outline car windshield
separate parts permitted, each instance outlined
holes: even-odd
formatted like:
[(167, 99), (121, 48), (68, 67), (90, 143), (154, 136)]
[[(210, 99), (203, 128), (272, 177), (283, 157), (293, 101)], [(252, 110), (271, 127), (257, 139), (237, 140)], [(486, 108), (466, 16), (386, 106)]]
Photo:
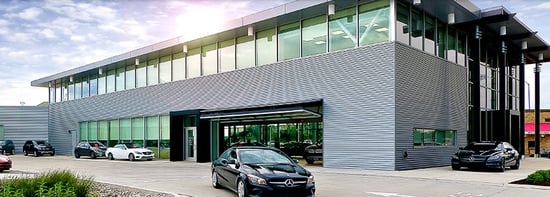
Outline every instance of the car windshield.
[(463, 149), (468, 150), (469, 150), (477, 152), (481, 152), (489, 150), (500, 150), (500, 146), (497, 146), (497, 144), (490, 144), (485, 143), (481, 144), (470, 144), (468, 145)]
[(89, 143), (91, 147), (94, 147), (105, 148), (105, 145), (101, 144), (103, 143), (97, 142), (91, 142)]
[(127, 148), (141, 148), (143, 147), (139, 144), (131, 143), (123, 143), (125, 144)]
[(289, 164), (293, 162), (287, 157), (273, 150), (267, 149), (250, 149), (248, 150), (243, 150), (239, 151), (239, 158), (242, 164)]
[(48, 143), (45, 141), (36, 141), (37, 144), (41, 145), (45, 145)]

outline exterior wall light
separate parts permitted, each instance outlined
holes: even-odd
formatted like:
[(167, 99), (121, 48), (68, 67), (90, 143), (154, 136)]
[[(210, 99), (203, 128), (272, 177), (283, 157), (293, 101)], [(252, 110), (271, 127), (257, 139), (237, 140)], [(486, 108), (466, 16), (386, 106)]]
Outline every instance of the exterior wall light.
[(135, 65), (138, 66), (140, 62), (139, 58), (135, 58)]
[(335, 14), (335, 4), (332, 2), (328, 4), (328, 15), (331, 16)]
[(523, 50), (526, 50), (528, 47), (527, 41), (522, 41), (521, 45), (521, 49)]
[(539, 61), (543, 61), (544, 59), (544, 54), (543, 53), (539, 53), (538, 58)]
[(454, 12), (450, 12), (448, 15), (448, 24), (454, 24), (455, 22), (455, 14)]
[(421, 0), (414, 0), (413, 4), (416, 5), (420, 5), (421, 4)]
[(504, 26), (500, 26), (500, 34), (501, 36), (505, 36), (507, 34), (507, 30), (506, 32), (507, 29), (506, 25), (502, 25)]
[(98, 70), (98, 74), (101, 75), (103, 74), (102, 69), (103, 68), (99, 68)]
[(254, 35), (254, 31), (253, 26), (249, 25), (251, 26), (248, 26), (247, 31), (247, 35), (249, 36), (253, 36)]
[(183, 45), (183, 53), (187, 53), (188, 51), (188, 49), (187, 45)]
[(70, 82), (73, 82), (73, 76), (70, 76), (69, 79)]

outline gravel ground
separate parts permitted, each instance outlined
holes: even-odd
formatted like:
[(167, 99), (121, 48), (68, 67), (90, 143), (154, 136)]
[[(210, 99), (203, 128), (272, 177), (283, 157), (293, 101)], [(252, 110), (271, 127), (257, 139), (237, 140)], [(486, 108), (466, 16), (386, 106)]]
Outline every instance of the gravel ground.
[(95, 183), (91, 190), (91, 194), (97, 194), (102, 197), (174, 197), (174, 195), (166, 193), (152, 191), (139, 189), (128, 187), (111, 184), (96, 182)]

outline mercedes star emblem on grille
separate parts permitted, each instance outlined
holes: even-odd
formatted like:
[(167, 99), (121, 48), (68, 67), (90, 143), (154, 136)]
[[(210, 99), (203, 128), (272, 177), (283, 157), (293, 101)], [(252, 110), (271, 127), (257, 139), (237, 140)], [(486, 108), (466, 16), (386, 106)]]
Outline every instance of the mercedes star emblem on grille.
[(294, 185), (294, 181), (292, 179), (289, 179), (285, 180), (285, 186), (290, 187), (292, 187)]

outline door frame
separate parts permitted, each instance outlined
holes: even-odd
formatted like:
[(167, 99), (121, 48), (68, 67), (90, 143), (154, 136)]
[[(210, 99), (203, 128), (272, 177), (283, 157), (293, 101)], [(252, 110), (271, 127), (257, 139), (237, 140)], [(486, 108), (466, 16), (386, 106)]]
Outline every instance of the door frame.
[[(183, 129), (184, 135), (183, 133), (185, 143), (183, 143), (184, 145), (183, 149), (184, 155), (185, 160), (194, 161), (196, 161), (197, 155), (197, 127), (184, 127)], [(192, 149), (193, 149), (192, 155), (191, 157), (188, 151), (190, 151), (188, 149), (190, 140), (189, 137), (188, 133), (189, 131), (193, 131), (193, 140), (192, 138), (193, 145)]]

